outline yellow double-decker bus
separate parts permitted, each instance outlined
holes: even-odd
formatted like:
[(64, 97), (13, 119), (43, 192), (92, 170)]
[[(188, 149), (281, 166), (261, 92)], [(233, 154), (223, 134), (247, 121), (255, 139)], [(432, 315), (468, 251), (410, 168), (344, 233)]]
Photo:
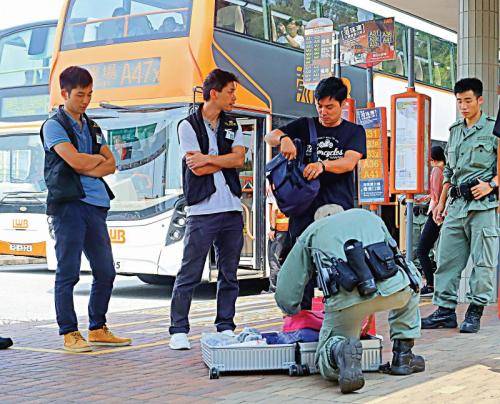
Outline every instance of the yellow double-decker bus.
[[(54, 61), (51, 73), (51, 107), (62, 103), (58, 81), (59, 73), (69, 65), (79, 65), (87, 68), (94, 76), (94, 96), (88, 112), (102, 127), (117, 161), (117, 172), (106, 179), (116, 195), (109, 213), (108, 223), (118, 273), (137, 275), (146, 282), (157, 283), (175, 276), (180, 266), (185, 223), (185, 210), (181, 187), (181, 158), (177, 134), (177, 124), (201, 98), (194, 88), (201, 85), (206, 74), (216, 67), (235, 72), (241, 81), (237, 91), (237, 106), (233, 112), (244, 132), (247, 149), (245, 166), (240, 173), (243, 190), (242, 200), (245, 218), (245, 243), (241, 259), (239, 278), (266, 278), (265, 263), (266, 215), (264, 170), (267, 152), (262, 138), (268, 130), (299, 115), (313, 114), (312, 95), (301, 87), (302, 50), (255, 39), (245, 34), (241, 7), (233, 3), (201, 0), (124, 0), (103, 2), (95, 0), (70, 0), (64, 5), (56, 35)], [(218, 277), (210, 259), (203, 276), (204, 281), (215, 281)], [(358, 69), (349, 69), (344, 73), (352, 79), (363, 80), (364, 72)], [(56, 265), (53, 249), (48, 248), (48, 267), (54, 269)], [(364, 85), (352, 91), (360, 102), (364, 103)]]
[[(111, 207), (108, 221), (118, 273), (136, 275), (147, 282), (156, 283), (175, 276), (180, 266), (185, 219), (181, 187), (181, 158), (177, 136), (177, 125), (202, 98), (197, 89), (209, 71), (216, 67), (234, 72), (241, 80), (237, 92), (237, 104), (233, 114), (242, 126), (248, 148), (245, 165), (240, 174), (244, 192), (242, 197), (245, 213), (245, 241), (239, 273), (240, 278), (266, 278), (265, 260), (266, 220), (265, 181), (265, 162), (270, 153), (262, 139), (266, 132), (297, 117), (314, 115), (313, 95), (302, 86), (303, 50), (303, 29), (307, 21), (319, 17), (331, 17), (336, 25), (356, 21), (362, 10), (350, 5), (350, 1), (210, 0), (66, 0), (61, 13), (55, 39), (55, 50), (50, 83), (52, 109), (62, 103), (58, 81), (60, 72), (71, 64), (87, 67), (94, 77), (94, 96), (88, 112), (103, 128), (117, 161), (117, 173), (107, 178), (116, 196)], [(341, 74), (351, 82), (351, 95), (360, 107), (366, 104), (365, 71), (355, 67), (344, 67)], [(383, 65), (378, 74), (396, 82), (395, 76), (405, 73), (400, 59), (392, 64)], [(216, 281), (217, 273), (210, 259), (202, 276), (205, 281)], [(53, 248), (48, 248), (49, 269), (56, 266)], [(293, 41), (286, 40), (285, 31), (298, 37)]]
[(20, 25), (0, 31), (0, 254), (2, 258), (0, 265), (4, 263), (45, 267), (46, 243), (48, 232), (45, 210), (46, 188), (43, 179), (43, 149), (40, 142), (39, 135), (41, 120), (46, 117), (49, 103), (49, 74), (57, 21), (53, 20)]

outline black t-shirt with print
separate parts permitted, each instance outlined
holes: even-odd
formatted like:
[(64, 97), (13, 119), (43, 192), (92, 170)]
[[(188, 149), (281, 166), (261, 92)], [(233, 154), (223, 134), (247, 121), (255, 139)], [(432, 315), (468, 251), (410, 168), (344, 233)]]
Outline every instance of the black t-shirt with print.
[[(363, 127), (345, 120), (339, 125), (335, 127), (326, 127), (320, 124), (318, 118), (314, 118), (318, 140), (318, 161), (335, 160), (344, 157), (346, 151), (351, 150), (362, 154), (362, 158), (366, 158), (366, 135)], [(346, 210), (354, 207), (355, 185), (355, 180), (354, 171), (341, 174), (327, 173), (320, 174), (320, 191), (312, 207), (315, 211), (318, 207), (328, 204), (337, 204), (342, 206)], [(288, 135), (293, 139), (300, 139), (303, 145), (307, 145), (305, 156), (305, 164), (310, 162), (312, 148), (309, 142), (309, 134), (307, 118), (300, 118), (280, 128), (280, 130)]]

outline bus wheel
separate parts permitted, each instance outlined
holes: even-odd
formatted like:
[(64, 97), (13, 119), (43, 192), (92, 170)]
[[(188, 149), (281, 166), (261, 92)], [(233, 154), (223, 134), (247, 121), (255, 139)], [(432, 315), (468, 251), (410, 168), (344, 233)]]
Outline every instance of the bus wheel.
[(145, 283), (153, 285), (172, 286), (175, 280), (175, 278), (170, 276), (161, 275), (139, 274), (141, 275), (137, 275), (139, 279)]

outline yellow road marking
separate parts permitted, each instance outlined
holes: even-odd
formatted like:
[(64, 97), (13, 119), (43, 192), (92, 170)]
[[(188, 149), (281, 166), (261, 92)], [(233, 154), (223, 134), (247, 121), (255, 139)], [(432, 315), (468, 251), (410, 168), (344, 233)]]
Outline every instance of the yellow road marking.
[[(118, 347), (110, 349), (105, 349), (97, 351), (80, 353), (72, 352), (61, 350), (54, 349), (36, 348), (16, 346), (11, 347), (12, 350), (29, 351), (46, 353), (67, 354), (73, 355), (94, 356), (107, 354), (125, 351), (134, 350), (164, 345), (168, 344), (170, 340), (167, 339), (154, 342), (136, 345), (132, 345), (124, 347)], [(252, 328), (260, 329), (278, 325), (282, 325), (282, 321), (275, 322), (262, 324), (252, 326)], [(201, 334), (190, 336), (188, 340), (195, 341), (201, 339)], [(243, 328), (237, 328), (237, 330), (241, 330)]]

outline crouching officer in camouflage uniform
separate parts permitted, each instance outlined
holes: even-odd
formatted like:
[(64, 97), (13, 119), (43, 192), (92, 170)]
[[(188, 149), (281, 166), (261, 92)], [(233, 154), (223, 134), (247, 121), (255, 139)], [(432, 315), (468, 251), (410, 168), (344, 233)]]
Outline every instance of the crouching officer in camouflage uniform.
[(324, 319), (316, 355), (316, 362), (324, 379), (338, 381), (342, 393), (347, 393), (363, 388), (364, 382), (361, 366), (362, 345), (359, 339), (363, 318), (378, 311), (391, 310), (389, 316), (393, 355), (390, 373), (398, 375), (407, 375), (425, 370), (424, 359), (411, 353), (415, 338), (420, 337), (419, 290), (421, 278), (413, 264), (405, 265), (395, 243), (382, 220), (371, 212), (360, 209), (353, 209), (343, 212), (339, 205), (325, 205), (316, 212), (316, 218), (334, 214), (312, 223), (298, 239), (279, 272), (275, 299), (282, 311), (290, 315), (299, 312), (304, 289), (311, 277), (318, 273), (318, 283), (326, 298)]
[(422, 322), (423, 329), (445, 328), (457, 328), (457, 321), (455, 311), (458, 299), (457, 295), (461, 274), (471, 255), (473, 267), (470, 279), (470, 292), (466, 295), (470, 303), (463, 322), (460, 327), (461, 333), (475, 333), (479, 331), (483, 309), (491, 300), (494, 289), (494, 275), (498, 264), (499, 242), (499, 219), (496, 209), (498, 205), (497, 193), (498, 177), (496, 172), (497, 152), (497, 141), (493, 133), (495, 120), (480, 111), (483, 102), (481, 81), (474, 78), (467, 78), (456, 82), (454, 90), (458, 107), (464, 119), (458, 121), (451, 126), (449, 140), (446, 151), (446, 165), (444, 171), (443, 189), (439, 203), (434, 212), (435, 223), (443, 223), (437, 255), (438, 259), (433, 302), (439, 308)]

